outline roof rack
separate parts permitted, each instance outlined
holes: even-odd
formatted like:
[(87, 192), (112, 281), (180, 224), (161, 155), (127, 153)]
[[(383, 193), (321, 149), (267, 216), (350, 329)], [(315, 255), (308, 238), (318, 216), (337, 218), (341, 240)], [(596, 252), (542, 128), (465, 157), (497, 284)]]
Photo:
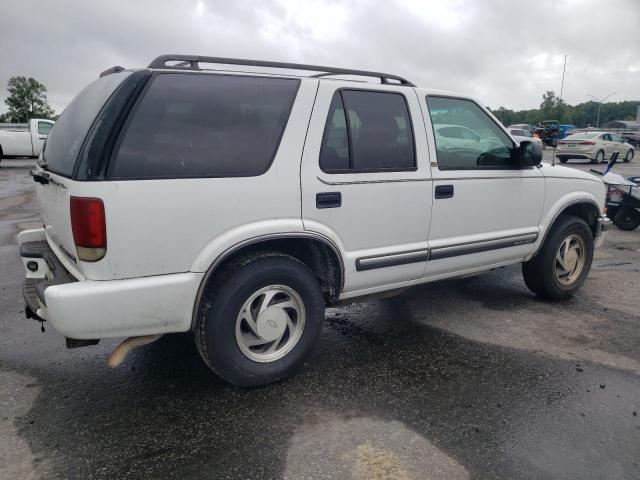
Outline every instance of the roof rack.
[(100, 73), (99, 78), (101, 78), (107, 75), (109, 75), (113, 73), (117, 73), (123, 71), (124, 69), (124, 67), (120, 66), (114, 66)]
[[(323, 72), (313, 77), (321, 77), (335, 75), (349, 75), (379, 78), (382, 84), (396, 84), (406, 86), (414, 87), (414, 84), (402, 77), (396, 75), (377, 72), (311, 65), (268, 61), (215, 57), (184, 55), (161, 55), (154, 59), (148, 66), (148, 68), (162, 69), (193, 70), (201, 70), (200, 63), (236, 65), (258, 67), (279, 68), (286, 69)], [(166, 64), (169, 62), (180, 62), (172, 65)]]

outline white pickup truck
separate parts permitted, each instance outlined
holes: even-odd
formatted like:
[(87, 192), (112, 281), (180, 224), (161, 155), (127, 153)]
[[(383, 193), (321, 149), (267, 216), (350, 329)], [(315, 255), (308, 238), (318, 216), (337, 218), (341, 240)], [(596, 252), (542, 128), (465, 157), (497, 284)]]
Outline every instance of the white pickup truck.
[(54, 124), (52, 120), (38, 119), (31, 119), (28, 123), (22, 124), (0, 124), (0, 162), (3, 158), (10, 157), (36, 157), (39, 155), (45, 140)]

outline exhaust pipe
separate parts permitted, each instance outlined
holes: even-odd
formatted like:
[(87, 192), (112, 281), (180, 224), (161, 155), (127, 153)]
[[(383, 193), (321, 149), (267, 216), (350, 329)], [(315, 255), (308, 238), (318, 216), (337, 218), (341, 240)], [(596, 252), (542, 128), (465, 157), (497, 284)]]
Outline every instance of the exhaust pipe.
[(115, 368), (122, 364), (128, 354), (133, 348), (149, 344), (157, 340), (164, 335), (151, 335), (135, 337), (130, 337), (121, 342), (111, 355), (107, 364), (111, 368)]

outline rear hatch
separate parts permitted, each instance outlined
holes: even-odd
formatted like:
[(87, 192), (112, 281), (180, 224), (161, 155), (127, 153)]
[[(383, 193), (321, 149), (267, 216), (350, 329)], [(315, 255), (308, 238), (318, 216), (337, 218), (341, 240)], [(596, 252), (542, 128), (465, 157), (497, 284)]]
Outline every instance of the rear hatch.
[(37, 198), (49, 245), (60, 259), (76, 277), (84, 277), (83, 262), (79, 261), (72, 231), (70, 204), (71, 197), (76, 196), (85, 197), (90, 196), (92, 181), (78, 181), (78, 160), (88, 134), (96, 122), (101, 120), (100, 116), (106, 103), (126, 78), (131, 75), (132, 71), (123, 71), (108, 75), (98, 79), (83, 90), (64, 111), (50, 132), (37, 165), (34, 179), (41, 178), (36, 187)]

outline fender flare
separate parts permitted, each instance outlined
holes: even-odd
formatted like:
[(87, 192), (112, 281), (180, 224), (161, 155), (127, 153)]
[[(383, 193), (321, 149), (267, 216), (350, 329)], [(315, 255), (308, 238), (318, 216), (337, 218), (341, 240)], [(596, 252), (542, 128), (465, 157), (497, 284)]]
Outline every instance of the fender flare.
[(336, 243), (326, 236), (316, 232), (304, 231), (288, 232), (255, 236), (236, 243), (219, 254), (213, 261), (205, 273), (201, 281), (195, 298), (191, 322), (191, 331), (195, 327), (203, 294), (210, 278), (216, 271), (219, 266), (227, 259), (235, 253), (248, 246), (258, 244), (267, 241), (281, 239), (306, 239), (319, 241), (331, 249), (337, 258), (340, 266), (340, 279), (339, 292), (341, 292), (344, 285), (345, 277), (345, 270), (343, 256), (339, 248)]
[(562, 202), (562, 199), (555, 204), (559, 205), (544, 230), (541, 229), (541, 234), (535, 249), (534, 253), (529, 256), (527, 260), (536, 255), (544, 243), (551, 229), (559, 217), (561, 215), (571, 206), (579, 204), (587, 203), (592, 205), (599, 214), (600, 208), (597, 202), (594, 198), (584, 197), (580, 197), (567, 202)]

